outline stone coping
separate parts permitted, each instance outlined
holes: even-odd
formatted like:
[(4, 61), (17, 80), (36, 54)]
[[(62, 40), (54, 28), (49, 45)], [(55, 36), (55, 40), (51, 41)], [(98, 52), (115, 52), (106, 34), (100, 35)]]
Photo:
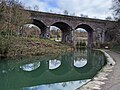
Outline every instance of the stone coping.
[(112, 57), (103, 50), (99, 49), (96, 50), (98, 50), (102, 52), (103, 52), (107, 59), (107, 64), (99, 71), (97, 75), (94, 75), (96, 76), (92, 78), (94, 79), (90, 79), (92, 80), (88, 82), (88, 83), (77, 89), (75, 90), (103, 90), (101, 89), (101, 85), (105, 84), (105, 82), (103, 81), (108, 79), (107, 76), (111, 73), (109, 72), (113, 71), (114, 65), (116, 64)]

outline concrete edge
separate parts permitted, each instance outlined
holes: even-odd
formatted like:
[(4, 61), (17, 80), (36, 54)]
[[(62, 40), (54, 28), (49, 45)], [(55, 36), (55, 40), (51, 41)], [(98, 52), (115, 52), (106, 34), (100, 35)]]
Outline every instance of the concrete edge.
[(107, 63), (98, 73), (95, 77), (92, 77), (94, 78), (90, 80), (92, 81), (90, 81), (86, 84), (81, 87), (80, 87), (77, 89), (75, 90), (103, 90), (101, 89), (101, 85), (105, 84), (105, 82), (103, 81), (108, 79), (107, 76), (111, 73), (109, 72), (113, 71), (113, 69), (116, 63), (115, 62), (111, 56), (103, 50), (99, 49), (96, 50), (98, 50), (104, 53), (104, 54), (107, 59)]

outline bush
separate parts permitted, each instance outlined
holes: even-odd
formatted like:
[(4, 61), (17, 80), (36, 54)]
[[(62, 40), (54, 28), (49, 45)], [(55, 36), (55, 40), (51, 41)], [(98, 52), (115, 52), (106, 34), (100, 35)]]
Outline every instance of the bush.
[(4, 36), (0, 36), (0, 54), (1, 56), (5, 56), (6, 57), (9, 51), (11, 44), (12, 41), (11, 41), (9, 37)]
[(111, 50), (116, 51), (120, 53), (120, 44), (118, 44), (114, 45), (111, 49)]

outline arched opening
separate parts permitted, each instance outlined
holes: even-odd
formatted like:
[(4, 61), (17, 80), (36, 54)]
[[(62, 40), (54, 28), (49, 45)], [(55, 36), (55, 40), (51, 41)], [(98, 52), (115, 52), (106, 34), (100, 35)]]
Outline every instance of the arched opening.
[(35, 25), (33, 24), (28, 24), (24, 25), (22, 30), (21, 31), (21, 35), (25, 37), (34, 37), (39, 38), (41, 33), (41, 29)]
[(60, 42), (62, 41), (62, 32), (58, 27), (54, 26), (50, 26), (50, 39), (55, 41)]
[(22, 30), (20, 31), (21, 35), (31, 37), (46, 37), (46, 31), (47, 33), (46, 25), (40, 21), (35, 19), (33, 19), (32, 22), (25, 25), (24, 25)]
[(61, 30), (61, 42), (66, 43), (71, 43), (71, 29), (69, 25), (63, 22), (57, 22), (53, 24), (50, 26), (54, 26), (58, 28), (57, 29)]
[(88, 34), (86, 30), (82, 28), (78, 28), (75, 30), (76, 40), (76, 47), (86, 47), (88, 43), (87, 40), (88, 42)]
[[(84, 31), (84, 34), (82, 38), (84, 37), (85, 38), (84, 43), (87, 39), (87, 42), (84, 44), (88, 46), (87, 47), (91, 48), (92, 46), (93, 48), (93, 30), (90, 26), (85, 24), (80, 24), (82, 25), (79, 25), (75, 28), (77, 32), (78, 28), (79, 29), (82, 31)], [(85, 31), (86, 29), (86, 33)], [(81, 30), (81, 28), (82, 28), (82, 29)], [(80, 34), (81, 34), (81, 33), (80, 32)]]

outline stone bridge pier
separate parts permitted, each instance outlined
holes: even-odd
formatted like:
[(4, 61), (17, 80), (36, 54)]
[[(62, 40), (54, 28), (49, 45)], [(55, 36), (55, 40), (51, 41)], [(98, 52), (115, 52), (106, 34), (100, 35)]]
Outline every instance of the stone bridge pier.
[(71, 32), (73, 32), (71, 28), (68, 29), (68, 30), (62, 33), (62, 42), (64, 43), (68, 43), (66, 44), (72, 45), (73, 43), (73, 33)]

